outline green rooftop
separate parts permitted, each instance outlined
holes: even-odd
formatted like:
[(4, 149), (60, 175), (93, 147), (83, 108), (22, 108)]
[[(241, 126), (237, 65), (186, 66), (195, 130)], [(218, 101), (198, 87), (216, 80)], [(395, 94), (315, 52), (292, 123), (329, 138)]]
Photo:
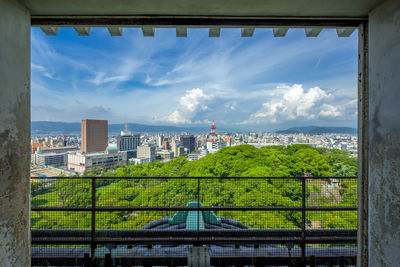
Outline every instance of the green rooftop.
[[(180, 211), (176, 212), (174, 216), (169, 219), (168, 223), (173, 225), (186, 223), (186, 230), (196, 230), (201, 229), (199, 230), (205, 229), (205, 225), (206, 223), (210, 224), (219, 225), (221, 224), (221, 219), (216, 216), (213, 211), (206, 211), (191, 210), (187, 211)], [(190, 207), (199, 207), (203, 206), (201, 202), (195, 201), (191, 201), (185, 206)]]

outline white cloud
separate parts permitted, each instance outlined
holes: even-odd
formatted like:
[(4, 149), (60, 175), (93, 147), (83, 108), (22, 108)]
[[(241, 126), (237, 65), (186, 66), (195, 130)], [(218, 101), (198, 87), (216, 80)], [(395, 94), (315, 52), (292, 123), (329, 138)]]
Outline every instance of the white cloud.
[(41, 75), (45, 77), (51, 79), (55, 79), (56, 81), (56, 79), (53, 75), (48, 72), (44, 66), (32, 63), (31, 62), (31, 67), (32, 71), (37, 71), (41, 73)]
[[(140, 29), (127, 29), (123, 37), (117, 39), (95, 34), (102, 29), (95, 29), (89, 38), (101, 41), (101, 46), (92, 45), (80, 37), (62, 42), (54, 42), (37, 29), (33, 29), (32, 66), (32, 105), (38, 106), (51, 104), (65, 110), (48, 114), (37, 108), (32, 109), (33, 117), (38, 119), (51, 115), (59, 120), (78, 120), (84, 115), (98, 112), (104, 116), (109, 112), (115, 114), (108, 117), (118, 122), (129, 120), (143, 123), (164, 124), (209, 124), (209, 120), (214, 119), (221, 125), (223, 121), (230, 125), (235, 125), (241, 122), (267, 124), (273, 122), (313, 118), (326, 120), (330, 118), (340, 120), (350, 118), (353, 122), (357, 102), (350, 103), (356, 96), (356, 73), (352, 72), (341, 74), (348, 69), (329, 67), (328, 56), (354, 49), (356, 51), (356, 42), (349, 37), (339, 42), (335, 32), (323, 31), (318, 39), (305, 38), (303, 30), (299, 36), (294, 30), (289, 33), (287, 38), (273, 38), (271, 34), (262, 35), (261, 29), (251, 40), (240, 38), (240, 30), (226, 30), (220, 38), (215, 39), (209, 38), (206, 30), (192, 30), (189, 40), (176, 38), (173, 30), (159, 30), (155, 38), (143, 38)], [(324, 59), (317, 71), (309, 72), (320, 57)], [(305, 84), (299, 87), (287, 86), (288, 81)], [(47, 76), (46, 71), (57, 78), (62, 77), (60, 82)], [(83, 103), (79, 105), (70, 105), (77, 100)], [(57, 38), (64, 38), (61, 32)], [(330, 88), (329, 92), (320, 88)], [(86, 107), (98, 107), (90, 110)], [(105, 110), (97, 109), (104, 106)]]
[(101, 85), (105, 83), (114, 82), (123, 82), (129, 80), (129, 76), (125, 75), (123, 75), (107, 76), (105, 72), (98, 72), (93, 79), (89, 80), (91, 82), (95, 84), (96, 85)]
[(291, 86), (279, 86), (275, 89), (279, 92), (283, 92), (277, 99), (273, 99), (263, 103), (261, 108), (256, 112), (250, 116), (250, 119), (243, 122), (243, 124), (252, 123), (280, 123), (286, 121), (291, 121), (300, 119), (303, 120), (311, 120), (323, 117), (330, 118), (336, 118), (343, 115), (343, 108), (328, 103), (334, 100), (334, 96), (330, 94), (318, 87), (314, 87), (304, 91), (302, 84), (295, 84)]
[(186, 91), (186, 94), (179, 99), (178, 105), (177, 109), (170, 114), (167, 118), (169, 122), (177, 124), (192, 124), (192, 119), (198, 111), (205, 111), (209, 109), (205, 102), (209, 100), (213, 97), (205, 94), (202, 89), (198, 88), (194, 88)]
[(321, 111), (319, 112), (319, 116), (326, 117), (334, 118), (338, 117), (342, 115), (342, 112), (337, 109), (339, 108), (329, 104), (323, 104), (321, 107)]
[(96, 85), (102, 85), (108, 83), (113, 83), (114, 86), (121, 82), (125, 82), (133, 79), (134, 74), (138, 73), (141, 69), (147, 62), (147, 57), (141, 58), (141, 56), (135, 55), (131, 55), (129, 58), (115, 60), (115, 64), (108, 65), (104, 66), (101, 70), (94, 72), (94, 77), (88, 81)]
[(32, 63), (31, 64), (31, 68), (32, 70), (45, 71), (45, 68), (43, 66)]

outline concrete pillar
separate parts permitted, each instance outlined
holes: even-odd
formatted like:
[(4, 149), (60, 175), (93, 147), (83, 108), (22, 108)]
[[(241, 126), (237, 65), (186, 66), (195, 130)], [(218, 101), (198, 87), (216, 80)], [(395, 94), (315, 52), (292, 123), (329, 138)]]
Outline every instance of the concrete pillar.
[(368, 156), (369, 160), (368, 199), (368, 266), (399, 266), (400, 262), (400, 141), (400, 0), (388, 0), (373, 10), (369, 15), (369, 135)]
[(0, 0), (0, 263), (1, 267), (16, 266), (30, 266), (30, 205), (29, 201), (30, 189), (30, 83), (30, 13), (15, 0)]

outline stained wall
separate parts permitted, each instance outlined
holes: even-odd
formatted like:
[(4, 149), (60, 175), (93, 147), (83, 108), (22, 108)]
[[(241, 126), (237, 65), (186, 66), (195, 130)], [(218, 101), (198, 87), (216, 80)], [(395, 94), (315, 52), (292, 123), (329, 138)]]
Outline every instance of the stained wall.
[(369, 128), (368, 165), (369, 171), (368, 184), (368, 234), (369, 266), (400, 266), (400, 141), (400, 1), (394, 0), (389, 0), (373, 10), (369, 16)]
[(16, 266), (30, 266), (30, 254), (29, 205), (30, 183), (29, 175), (30, 161), (30, 13), (15, 0), (0, 0), (0, 263), (1, 267)]

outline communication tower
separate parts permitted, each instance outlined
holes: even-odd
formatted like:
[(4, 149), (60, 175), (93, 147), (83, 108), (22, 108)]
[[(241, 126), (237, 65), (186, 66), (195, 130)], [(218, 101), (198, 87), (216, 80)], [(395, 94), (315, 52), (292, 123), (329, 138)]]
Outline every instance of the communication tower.
[(129, 130), (129, 125), (127, 121), (125, 124), (125, 128), (122, 132), (121, 130), (121, 136), (128, 135), (132, 135), (132, 134)]
[(217, 141), (217, 138), (215, 130), (216, 130), (216, 126), (214, 120), (212, 120), (212, 123), (210, 129), (211, 127), (211, 132), (210, 136), (211, 134), (210, 141), (214, 143), (218, 142)]

